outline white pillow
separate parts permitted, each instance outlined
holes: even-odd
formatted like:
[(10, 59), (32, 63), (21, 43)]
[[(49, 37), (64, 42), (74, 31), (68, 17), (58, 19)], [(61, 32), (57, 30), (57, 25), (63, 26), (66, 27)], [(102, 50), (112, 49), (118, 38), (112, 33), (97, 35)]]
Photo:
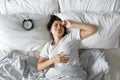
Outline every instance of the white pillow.
[(59, 12), (58, 4), (58, 0), (0, 0), (0, 10), (1, 14), (9, 14), (24, 13), (29, 13), (44, 14), (51, 14), (57, 12)]
[(120, 0), (74, 0), (76, 1), (72, 0), (59, 0), (60, 8), (61, 12), (74, 11), (86, 11), (101, 12), (110, 12), (115, 11), (113, 12), (117, 11), (115, 12), (120, 12)]
[(120, 27), (120, 14), (118, 13), (119, 14), (115, 13), (109, 13), (111, 14), (103, 13), (99, 14), (90, 12), (65, 12), (61, 13), (55, 14), (63, 20), (67, 19), (75, 22), (83, 23), (87, 23), (94, 24), (98, 26), (98, 31), (93, 35), (80, 41), (80, 48), (118, 48), (119, 43)]
[(6, 11), (5, 6), (5, 0), (0, 0), (0, 14)]
[[(48, 16), (36, 14), (32, 15), (33, 14), (29, 15), (29, 19), (30, 17), (33, 21), (34, 26), (33, 30), (29, 31), (27, 31), (22, 27), (22, 23), (25, 18), (25, 15), (0, 15), (0, 49), (3, 50), (14, 50), (12, 49), (23, 50), (28, 51), (35, 50), (39, 48), (41, 50), (46, 42), (50, 40), (51, 38), (46, 26), (50, 18), (50, 16)], [(28, 15), (27, 13), (26, 15)]]

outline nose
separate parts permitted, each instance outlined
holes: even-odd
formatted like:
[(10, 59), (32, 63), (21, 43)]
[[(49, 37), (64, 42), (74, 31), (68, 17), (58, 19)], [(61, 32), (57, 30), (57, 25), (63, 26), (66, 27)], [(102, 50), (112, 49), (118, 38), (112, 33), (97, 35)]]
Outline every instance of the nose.
[(58, 24), (57, 29), (60, 29), (62, 27), (59, 25)]

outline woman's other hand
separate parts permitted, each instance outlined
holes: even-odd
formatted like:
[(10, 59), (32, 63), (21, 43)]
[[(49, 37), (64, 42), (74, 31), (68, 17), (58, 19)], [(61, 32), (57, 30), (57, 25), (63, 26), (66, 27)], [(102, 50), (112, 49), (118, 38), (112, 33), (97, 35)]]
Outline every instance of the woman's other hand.
[(52, 58), (51, 59), (53, 63), (67, 63), (69, 60), (69, 56), (68, 58), (69, 54), (66, 54), (62, 52), (59, 54), (58, 54)]
[(71, 28), (72, 26), (71, 22), (68, 20), (64, 20), (63, 22), (62, 20), (62, 25), (67, 28)]

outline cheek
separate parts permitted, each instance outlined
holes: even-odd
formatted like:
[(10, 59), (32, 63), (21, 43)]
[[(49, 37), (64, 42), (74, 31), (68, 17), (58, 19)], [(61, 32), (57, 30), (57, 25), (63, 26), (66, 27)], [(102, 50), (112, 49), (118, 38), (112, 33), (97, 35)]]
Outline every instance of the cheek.
[(51, 28), (50, 32), (52, 33), (53, 32)]
[(55, 28), (51, 28), (50, 32), (53, 33), (55, 30)]

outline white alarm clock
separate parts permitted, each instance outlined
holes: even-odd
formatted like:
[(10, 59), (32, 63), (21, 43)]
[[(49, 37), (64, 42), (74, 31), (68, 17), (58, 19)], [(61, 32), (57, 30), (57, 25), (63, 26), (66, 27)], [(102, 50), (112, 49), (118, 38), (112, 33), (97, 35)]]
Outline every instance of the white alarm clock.
[(28, 30), (32, 30), (34, 26), (33, 27), (33, 23), (32, 19), (27, 19), (23, 20), (23, 21), (22, 25), (24, 29), (30, 31)]

